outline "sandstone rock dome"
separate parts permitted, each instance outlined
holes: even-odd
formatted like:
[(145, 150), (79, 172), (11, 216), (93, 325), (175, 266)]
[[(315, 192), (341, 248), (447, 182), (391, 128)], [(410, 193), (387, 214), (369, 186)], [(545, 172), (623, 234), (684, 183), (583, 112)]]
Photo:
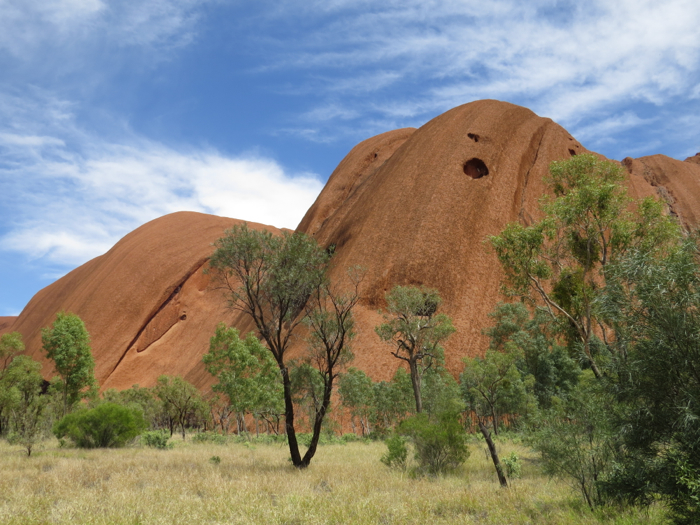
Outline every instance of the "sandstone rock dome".
[[(550, 163), (587, 150), (561, 126), (520, 106), (486, 99), (454, 108), (417, 129), (408, 128), (387, 132), (361, 142), (344, 158), (297, 229), (314, 236), (321, 245), (336, 247), (331, 278), (342, 284), (346, 268), (359, 264), (368, 269), (357, 314), (359, 333), (354, 345), (355, 364), (377, 380), (391, 378), (399, 363), (374, 333), (387, 290), (398, 284), (421, 284), (439, 289), (444, 301), (443, 310), (453, 318), (457, 331), (445, 347), (448, 367), (457, 374), (463, 356), (483, 353), (486, 342), (481, 330), (489, 324), (487, 315), (499, 300), (500, 271), (495, 255), (484, 242), (487, 236), (500, 232), (507, 223), (518, 220), (528, 223), (538, 216), (538, 200), (545, 190), (543, 179)], [(92, 260), (38, 293), (11, 326), (24, 334), (29, 354), (40, 359), (40, 328), (49, 325), (60, 309), (80, 314), (91, 334), (97, 376), (103, 388), (127, 388), (136, 383), (149, 387), (161, 373), (181, 375), (203, 388), (210, 383), (200, 359), (219, 320), (237, 326), (244, 332), (253, 328), (249, 320), (226, 309), (222, 297), (202, 271), (212, 250), (211, 243), (237, 220), (182, 211), (157, 219), (128, 234), (105, 255)], [(687, 227), (696, 227), (700, 221), (700, 164), (695, 157), (682, 162), (659, 155), (623, 161), (630, 175), (628, 183), (632, 196), (660, 195)], [(276, 232), (273, 227), (250, 225)], [(44, 374), (52, 372), (46, 363)]]
[[(63, 310), (77, 314), (82, 318), (91, 337), (92, 350), (96, 363), (95, 375), (102, 389), (111, 388), (124, 389), (136, 384), (152, 386), (160, 374), (179, 375), (200, 386), (208, 384), (210, 379), (201, 362), (217, 323), (222, 321), (246, 331), (252, 328), (248, 320), (227, 309), (222, 296), (202, 271), (212, 251), (211, 244), (228, 228), (242, 221), (192, 212), (178, 212), (154, 220), (129, 233), (105, 254), (86, 263), (36, 294), (22, 312), (11, 328), (23, 334), (28, 354), (44, 363), (43, 374), (49, 378), (52, 374), (52, 364), (44, 359), (41, 352), (41, 328), (51, 325), (58, 311)], [(249, 223), (250, 228), (265, 228), (277, 232), (276, 228)]]

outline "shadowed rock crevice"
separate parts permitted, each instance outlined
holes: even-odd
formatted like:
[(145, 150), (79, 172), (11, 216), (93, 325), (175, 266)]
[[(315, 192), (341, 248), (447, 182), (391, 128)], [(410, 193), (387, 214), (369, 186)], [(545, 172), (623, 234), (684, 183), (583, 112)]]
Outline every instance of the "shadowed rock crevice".
[[(520, 196), (520, 203), (518, 217), (521, 222), (525, 223), (525, 202), (527, 189), (531, 171), (537, 162), (544, 137), (545, 136), (546, 124), (538, 128), (531, 141), (531, 148), (532, 160), (527, 168), (523, 180)], [(534, 146), (535, 142), (538, 145)]]
[(162, 338), (176, 323), (187, 319), (186, 313), (181, 312), (180, 297), (183, 287), (195, 272), (200, 272), (209, 259), (207, 258), (197, 262), (185, 275), (174, 288), (166, 300), (157, 308), (155, 312), (147, 318), (144, 324), (130, 343), (114, 367), (113, 372), (118, 368), (127, 353), (131, 351), (142, 352), (149, 348), (148, 347)]

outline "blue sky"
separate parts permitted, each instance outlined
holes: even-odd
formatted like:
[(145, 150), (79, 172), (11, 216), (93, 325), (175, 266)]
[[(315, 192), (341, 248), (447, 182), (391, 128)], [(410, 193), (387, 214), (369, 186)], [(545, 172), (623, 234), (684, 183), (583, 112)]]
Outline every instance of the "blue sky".
[(452, 107), (478, 99), (495, 98), (523, 105), (562, 124), (587, 147), (615, 159), (659, 153), (683, 159), (700, 151), (700, 7), (698, 0), (536, 1), (324, 0), (0, 0), (0, 315), (17, 315), (34, 293), (77, 266), (109, 249), (119, 238), (150, 219), (179, 210), (192, 210), (294, 228), (342, 157), (360, 140), (395, 128), (420, 125)]

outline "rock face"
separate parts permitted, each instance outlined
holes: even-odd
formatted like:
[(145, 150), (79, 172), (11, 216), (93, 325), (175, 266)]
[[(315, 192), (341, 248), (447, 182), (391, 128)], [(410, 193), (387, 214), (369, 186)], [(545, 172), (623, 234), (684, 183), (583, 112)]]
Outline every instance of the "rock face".
[(670, 212), (678, 218), (686, 229), (696, 228), (700, 223), (700, 154), (681, 161), (662, 155), (653, 155), (635, 159), (627, 158), (622, 161), (627, 170), (634, 179), (635, 175), (644, 179), (668, 205)]
[[(211, 244), (229, 228), (242, 221), (191, 212), (178, 212), (149, 222), (124, 237), (107, 253), (88, 262), (39, 292), (31, 300), (12, 327), (23, 334), (28, 354), (44, 363), (43, 374), (48, 377), (53, 374), (52, 364), (43, 358), (41, 350), (41, 328), (51, 325), (58, 311), (63, 310), (77, 314), (82, 318), (91, 337), (92, 350), (96, 363), (95, 375), (102, 389), (111, 388), (124, 389), (136, 384), (151, 386), (160, 374), (179, 375), (200, 386), (205, 386), (210, 379), (201, 362), (217, 323), (223, 321), (247, 331), (252, 327), (247, 319), (227, 309), (221, 294), (202, 271), (212, 251)], [(275, 228), (249, 223), (252, 228), (266, 228), (279, 233)]]
[[(384, 294), (395, 285), (422, 284), (439, 290), (444, 301), (442, 310), (452, 317), (457, 331), (446, 344), (446, 363), (453, 372), (461, 370), (461, 357), (483, 353), (485, 340), (480, 331), (489, 323), (487, 315), (498, 301), (501, 273), (495, 255), (484, 242), (487, 236), (499, 233), (508, 222), (519, 220), (528, 222), (538, 215), (537, 199), (545, 192), (542, 180), (551, 161), (568, 158), (586, 150), (565, 129), (525, 108), (502, 102), (486, 100), (460, 106), (442, 114), (408, 136), (409, 130), (399, 130), (402, 143), (388, 159), (383, 159), (388, 138), (396, 135), (384, 134), (361, 143), (344, 159), (298, 228), (312, 235), (324, 246), (335, 245), (333, 279), (342, 280), (345, 268), (358, 264), (368, 269), (362, 289), (364, 300), (357, 313), (361, 330), (354, 346), (356, 365), (379, 379), (389, 379), (399, 364), (372, 329), (383, 320), (377, 310), (385, 306)], [(367, 166), (365, 161), (374, 159), (373, 150), (377, 152), (376, 161)], [(342, 192), (348, 196), (341, 202), (335, 197)]]
[[(509, 221), (531, 222), (538, 217), (538, 200), (545, 190), (543, 179), (550, 163), (587, 151), (563, 127), (522, 107), (487, 99), (454, 108), (422, 126), (383, 133), (358, 144), (339, 165), (297, 229), (315, 237), (322, 246), (335, 248), (331, 278), (342, 286), (348, 267), (360, 265), (366, 268), (361, 303), (356, 313), (359, 334), (354, 343), (355, 365), (377, 380), (391, 378), (399, 363), (373, 331), (382, 320), (385, 293), (395, 285), (420, 284), (439, 289), (444, 301), (442, 310), (451, 316), (458, 331), (446, 345), (447, 366), (456, 374), (461, 370), (461, 357), (483, 353), (487, 343), (480, 331), (489, 324), (488, 314), (499, 300), (500, 267), (485, 238), (500, 232)], [(203, 388), (211, 382), (200, 361), (219, 320), (247, 331), (253, 328), (249, 320), (226, 309), (224, 299), (202, 271), (212, 250), (211, 243), (238, 221), (183, 211), (157, 219), (130, 233), (105, 255), (92, 260), (38, 293), (11, 327), (23, 333), (29, 354), (40, 359), (40, 328), (49, 325), (60, 309), (80, 314), (92, 336), (93, 352), (97, 361), (96, 375), (102, 387), (127, 388), (136, 383), (149, 387), (160, 374), (181, 375)], [(622, 162), (630, 175), (628, 183), (632, 197), (660, 195), (687, 228), (700, 225), (700, 155), (683, 162), (658, 155)], [(302, 352), (303, 344), (299, 341), (291, 354)], [(250, 225), (276, 232), (273, 227)], [(52, 373), (48, 362), (43, 373)]]
[(10, 332), (12, 326), (17, 318), (18, 317), (12, 316), (6, 316), (4, 317), (0, 317), (0, 335), (6, 332)]

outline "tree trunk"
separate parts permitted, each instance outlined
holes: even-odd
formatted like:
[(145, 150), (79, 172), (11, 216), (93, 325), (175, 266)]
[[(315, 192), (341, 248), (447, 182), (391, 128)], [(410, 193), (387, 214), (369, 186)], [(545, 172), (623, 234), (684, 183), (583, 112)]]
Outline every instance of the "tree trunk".
[(416, 406), (416, 413), (421, 413), (422, 411), (421, 384), (420, 377), (418, 370), (418, 366), (415, 359), (409, 359), (409, 365), (411, 378)]
[(478, 422), (480, 430), (488, 446), (489, 451), (496, 470), (501, 487), (507, 488), (508, 486), (507, 480), (503, 472), (503, 469), (499, 459), (496, 447), (487, 428), (479, 417)]
[(314, 420), (313, 433), (310, 445), (303, 458), (302, 465), (299, 465), (300, 468), (306, 468), (315, 454), (320, 436), (323, 420), (330, 405), (332, 389), (332, 372), (324, 388), (324, 392), (322, 404), (318, 411), (316, 412)]
[(305, 468), (308, 464), (302, 464), (302, 459), (300, 454), (294, 426), (294, 408), (292, 400), (291, 385), (288, 370), (284, 365), (278, 363), (282, 372), (285, 407), (285, 427), (292, 464), (296, 467), (301, 468)]

